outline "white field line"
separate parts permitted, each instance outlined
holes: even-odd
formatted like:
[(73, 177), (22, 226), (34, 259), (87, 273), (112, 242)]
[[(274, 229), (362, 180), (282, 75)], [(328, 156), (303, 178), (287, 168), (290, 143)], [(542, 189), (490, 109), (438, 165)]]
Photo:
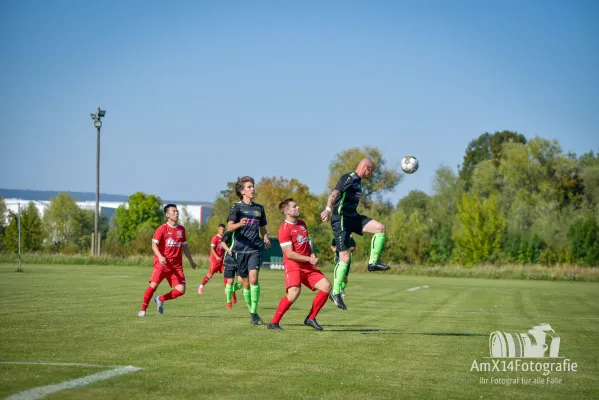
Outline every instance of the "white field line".
[(427, 287), (428, 289), (428, 285), (423, 285), (421, 288), (420, 286), (407, 289), (407, 291), (411, 292), (414, 291), (418, 290), (422, 288), (426, 289)]
[[(98, 381), (109, 379), (113, 377), (141, 370), (142, 369), (134, 366), (120, 366), (109, 370), (90, 375), (80, 378), (51, 385), (43, 386), (17, 393), (6, 398), (6, 400), (30, 400), (41, 399), (47, 395), (69, 389), (85, 386)], [(91, 364), (63, 363), (39, 363), (34, 362), (30, 363), (22, 362), (0, 362), (2, 364), (23, 364), (40, 365), (63, 366), (103, 367), (103, 366)]]
[(103, 278), (127, 278), (130, 276), (124, 275), (119, 275), (115, 276), (106, 276)]

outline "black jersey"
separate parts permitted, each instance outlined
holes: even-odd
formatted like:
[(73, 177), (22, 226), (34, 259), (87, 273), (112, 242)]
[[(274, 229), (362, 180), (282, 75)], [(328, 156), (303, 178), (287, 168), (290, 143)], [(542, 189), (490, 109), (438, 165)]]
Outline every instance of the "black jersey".
[(247, 218), (247, 224), (233, 231), (233, 251), (236, 253), (244, 253), (260, 251), (263, 245), (263, 241), (260, 236), (259, 227), (267, 225), (267, 220), (263, 206), (256, 203), (247, 204), (239, 201), (232, 206), (227, 220), (237, 224), (243, 218)]
[(332, 210), (334, 215), (354, 216), (358, 215), (357, 209), (362, 193), (361, 178), (354, 172), (343, 175), (340, 179), (334, 189), (340, 192), (335, 201)]

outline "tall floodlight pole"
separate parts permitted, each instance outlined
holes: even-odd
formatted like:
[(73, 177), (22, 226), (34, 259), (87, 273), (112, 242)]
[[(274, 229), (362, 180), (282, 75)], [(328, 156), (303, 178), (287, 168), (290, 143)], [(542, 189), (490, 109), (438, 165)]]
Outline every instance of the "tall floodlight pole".
[(97, 113), (91, 113), (91, 117), (94, 121), (94, 125), (97, 130), (97, 146), (96, 169), (96, 197), (95, 212), (94, 231), (93, 250), (92, 252), (94, 256), (100, 256), (100, 247), (99, 224), (99, 196), (100, 174), (100, 136), (102, 123), (101, 118), (105, 116), (106, 112), (99, 107), (98, 106)]
[(20, 203), (16, 203), (18, 204), (18, 211), (17, 215), (18, 221), (18, 268), (17, 272), (22, 272), (21, 259), (21, 212)]

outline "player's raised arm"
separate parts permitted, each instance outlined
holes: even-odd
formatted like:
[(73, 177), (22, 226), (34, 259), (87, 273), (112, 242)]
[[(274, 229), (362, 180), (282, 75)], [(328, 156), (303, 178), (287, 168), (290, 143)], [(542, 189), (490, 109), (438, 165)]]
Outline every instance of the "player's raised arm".
[(324, 222), (328, 221), (332, 207), (332, 206), (336, 200), (340, 193), (340, 191), (336, 189), (335, 188), (329, 196), (327, 201), (327, 205), (324, 211), (322, 211), (320, 215), (323, 222)]

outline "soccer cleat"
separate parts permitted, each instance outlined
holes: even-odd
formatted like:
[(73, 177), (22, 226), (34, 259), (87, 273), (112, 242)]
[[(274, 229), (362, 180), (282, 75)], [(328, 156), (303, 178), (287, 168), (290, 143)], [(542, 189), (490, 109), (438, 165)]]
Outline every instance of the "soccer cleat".
[(139, 311), (138, 313), (138, 317), (145, 317), (146, 315), (146, 311)]
[(236, 295), (234, 292), (232, 295), (232, 303), (235, 304), (237, 303)]
[(254, 313), (255, 322), (256, 320), (256, 325), (262, 325), (263, 323), (263, 321), (260, 316), (256, 313), (255, 315)]
[(267, 325), (267, 329), (274, 330), (285, 330), (278, 324), (270, 323)]
[(250, 313), (250, 324), (253, 325), (257, 325), (256, 318), (255, 320), (255, 315), (254, 313)]
[(227, 302), (226, 305), (226, 309), (232, 309), (232, 304), (231, 302)]
[(337, 294), (335, 295), (331, 295), (330, 297), (333, 301), (337, 307), (343, 310), (347, 310), (347, 306), (345, 305), (341, 296), (341, 294)]
[(198, 294), (203, 294), (203, 285), (200, 285), (198, 288)]
[(323, 330), (322, 326), (320, 326), (316, 320), (317, 319), (308, 319), (308, 317), (306, 317), (306, 318), (304, 321), (304, 325), (310, 326), (314, 328), (315, 330), (319, 330), (319, 331)]
[(368, 264), (368, 270), (369, 272), (380, 271), (385, 271), (390, 269), (390, 267), (381, 263), (378, 261), (372, 264)]
[(159, 300), (159, 296), (155, 296), (154, 299), (154, 300), (157, 305), (157, 309), (160, 314), (163, 314), (164, 310), (163, 311), (163, 306), (164, 302)]

